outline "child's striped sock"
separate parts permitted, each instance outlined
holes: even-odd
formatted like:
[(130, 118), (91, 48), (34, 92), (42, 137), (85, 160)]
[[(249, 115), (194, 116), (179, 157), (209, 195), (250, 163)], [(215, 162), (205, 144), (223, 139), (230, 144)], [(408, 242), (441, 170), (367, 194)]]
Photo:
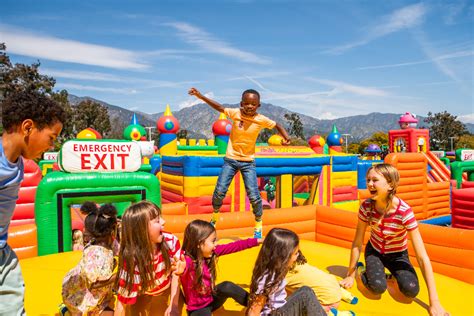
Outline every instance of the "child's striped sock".
[(262, 230), (263, 226), (262, 219), (261, 217), (256, 217), (255, 220), (254, 237), (255, 238), (262, 238)]
[(216, 226), (216, 224), (218, 219), (219, 213), (221, 211), (214, 209), (212, 217), (210, 222), (215, 228)]

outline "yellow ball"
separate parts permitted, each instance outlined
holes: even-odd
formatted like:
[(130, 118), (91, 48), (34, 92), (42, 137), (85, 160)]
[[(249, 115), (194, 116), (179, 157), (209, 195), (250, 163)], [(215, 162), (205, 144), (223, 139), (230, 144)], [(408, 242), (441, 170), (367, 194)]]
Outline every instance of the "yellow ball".
[(283, 141), (283, 137), (277, 134), (273, 135), (268, 139), (268, 144), (272, 146), (281, 146)]

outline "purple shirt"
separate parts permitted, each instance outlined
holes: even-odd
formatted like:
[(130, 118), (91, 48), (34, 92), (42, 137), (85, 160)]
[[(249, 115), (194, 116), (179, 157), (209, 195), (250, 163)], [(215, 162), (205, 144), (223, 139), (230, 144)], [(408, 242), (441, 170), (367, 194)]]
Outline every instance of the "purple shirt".
[[(270, 315), (271, 312), (281, 307), (286, 304), (286, 300), (287, 294), (285, 288), (287, 283), (286, 279), (283, 279), (278, 286), (274, 291), (270, 293), (266, 301), (266, 303), (261, 312), (261, 315)], [(256, 292), (257, 295), (262, 293), (265, 285), (265, 282), (269, 274), (264, 274), (262, 278), (260, 279), (258, 284), (258, 288)]]
[[(201, 266), (203, 271), (202, 276), (202, 282), (208, 291), (204, 294), (198, 293), (193, 287), (196, 274), (194, 261), (187, 255), (185, 256), (186, 264), (186, 268), (180, 278), (188, 311), (194, 311), (205, 307), (212, 303), (213, 300), (211, 288), (212, 284), (210, 270), (205, 260)], [(217, 245), (214, 252), (216, 256), (219, 256), (233, 253), (257, 246), (258, 244), (258, 240), (254, 238), (250, 238), (245, 240), (240, 240), (222, 245)]]

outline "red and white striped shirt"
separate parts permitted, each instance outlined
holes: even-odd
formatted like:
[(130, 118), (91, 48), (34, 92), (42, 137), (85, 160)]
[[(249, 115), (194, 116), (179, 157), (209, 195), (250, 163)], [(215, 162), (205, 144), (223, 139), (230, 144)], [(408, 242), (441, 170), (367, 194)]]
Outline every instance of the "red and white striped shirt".
[[(150, 290), (146, 291), (146, 295), (158, 295), (167, 289), (171, 283), (171, 272), (167, 272), (165, 263), (159, 247), (156, 247), (153, 258), (153, 262), (155, 274), (155, 281), (156, 287)], [(134, 283), (131, 292), (124, 288), (127, 275), (126, 271), (122, 269), (119, 274), (120, 278), (117, 299), (125, 304), (133, 304), (136, 302), (141, 283), (138, 267), (135, 267)], [(177, 237), (169, 233), (163, 232), (163, 239), (167, 244), (169, 249), (168, 253), (170, 258), (174, 258), (178, 260), (181, 254), (181, 250), (180, 243)]]
[(418, 225), (411, 207), (405, 202), (399, 198), (399, 204), (396, 210), (392, 213), (385, 217), (381, 218), (383, 215), (379, 214), (375, 209), (375, 201), (368, 199), (361, 204), (358, 215), (359, 219), (369, 224), (371, 228), (370, 242), (375, 249), (382, 254), (399, 252), (407, 249), (407, 232), (416, 229)]

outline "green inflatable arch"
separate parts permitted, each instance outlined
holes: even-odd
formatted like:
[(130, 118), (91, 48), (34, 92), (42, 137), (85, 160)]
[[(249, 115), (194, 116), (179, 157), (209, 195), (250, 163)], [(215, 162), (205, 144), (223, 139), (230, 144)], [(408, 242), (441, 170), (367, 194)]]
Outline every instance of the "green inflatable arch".
[(35, 204), (35, 215), (37, 227), (38, 251), (39, 256), (72, 250), (71, 222), (70, 205), (79, 204), (89, 200), (98, 203), (132, 203), (146, 199), (153, 202), (161, 207), (160, 183), (154, 174), (144, 172), (124, 173), (75, 173), (53, 172), (47, 174), (38, 185)]

